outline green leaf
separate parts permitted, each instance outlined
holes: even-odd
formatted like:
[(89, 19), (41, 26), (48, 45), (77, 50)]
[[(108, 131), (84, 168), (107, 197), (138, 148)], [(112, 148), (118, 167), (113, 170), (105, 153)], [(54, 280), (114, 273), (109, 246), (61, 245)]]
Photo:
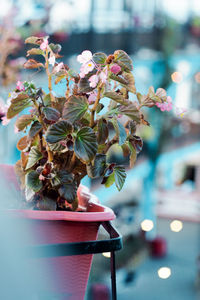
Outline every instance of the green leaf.
[(43, 51), (39, 48), (33, 48), (27, 51), (27, 56), (34, 55), (43, 55)]
[(126, 80), (120, 75), (121, 76), (117, 75), (116, 75), (112, 73), (108, 76), (113, 80), (119, 82), (121, 85), (126, 86), (128, 84), (127, 80)]
[(126, 175), (125, 168), (121, 166), (115, 166), (114, 169), (114, 174), (115, 182), (116, 186), (119, 191), (121, 190), (124, 184), (126, 177)]
[(125, 71), (131, 71), (133, 70), (133, 66), (132, 61), (131, 59), (125, 51), (121, 50), (118, 50), (114, 52), (114, 57), (115, 57), (114, 61), (118, 63), (118, 65), (122, 67)]
[(135, 104), (131, 102), (128, 102), (130, 103), (126, 106), (120, 106), (119, 109), (119, 113), (123, 114), (127, 116), (138, 123), (140, 123), (140, 113)]
[(155, 94), (153, 86), (152, 85), (149, 89), (148, 94), (147, 96), (152, 100), (155, 102), (162, 102), (159, 97)]
[(71, 183), (66, 183), (62, 184), (58, 191), (59, 191), (60, 196), (64, 198), (65, 198), (68, 203), (72, 203), (76, 198), (77, 194), (77, 184), (74, 182), (69, 182)]
[(82, 127), (77, 133), (74, 145), (74, 150), (77, 157), (82, 161), (87, 163), (91, 161), (95, 157), (97, 150), (98, 146), (96, 136), (93, 130), (89, 127)]
[(97, 115), (104, 107), (105, 106), (101, 103), (98, 103), (96, 110)]
[(106, 186), (107, 188), (111, 186), (115, 181), (115, 176), (114, 171), (106, 180), (105, 184), (105, 188)]
[(59, 44), (50, 43), (49, 46), (54, 53), (58, 53), (62, 50), (62, 46)]
[(42, 129), (42, 126), (40, 122), (36, 121), (32, 124), (32, 125), (29, 132), (28, 137), (30, 139), (34, 138)]
[(23, 67), (26, 69), (33, 69), (42, 67), (45, 68), (44, 64), (39, 62), (34, 59), (29, 59), (24, 63)]
[(31, 99), (27, 98), (26, 99), (14, 102), (13, 101), (8, 109), (7, 114), (7, 118), (10, 119), (14, 117), (30, 105), (30, 100)]
[(61, 144), (59, 142), (57, 143), (51, 144), (49, 143), (48, 145), (51, 151), (54, 151), (59, 152), (65, 149), (67, 147), (65, 147)]
[(106, 141), (108, 137), (109, 132), (108, 129), (107, 121), (103, 118), (102, 118), (98, 120), (97, 135), (97, 140), (99, 144), (104, 144)]
[(104, 173), (106, 166), (106, 155), (104, 154), (97, 154), (95, 158), (93, 163), (88, 165), (87, 166), (87, 173), (90, 178), (97, 178), (101, 177)]
[(130, 161), (129, 166), (130, 164), (130, 168), (132, 168), (135, 164), (137, 158), (137, 154), (135, 149), (129, 141), (129, 148), (131, 152), (130, 155), (129, 159)]
[(57, 109), (50, 107), (45, 107), (42, 109), (42, 113), (46, 116), (45, 117), (48, 121), (57, 122), (59, 119), (61, 115), (59, 111)]
[(138, 93), (136, 94), (139, 104), (142, 104), (144, 97), (141, 93)]
[(38, 203), (39, 207), (40, 210), (51, 211), (55, 211), (56, 209), (56, 199), (54, 199), (44, 196), (42, 196), (42, 197)]
[(125, 105), (126, 105), (126, 102), (123, 95), (118, 93), (114, 91), (108, 91), (110, 92), (105, 92), (104, 95), (104, 97), (107, 97), (117, 102), (118, 103)]
[(32, 44), (38, 44), (38, 40), (40, 40), (40, 38), (34, 36), (30, 36), (32, 37), (28, 37), (25, 41), (25, 44), (29, 44), (27, 43)]
[(69, 171), (64, 170), (60, 170), (57, 174), (58, 177), (61, 183), (72, 183), (74, 178), (72, 173), (67, 172)]
[(88, 93), (92, 91), (94, 89), (92, 88), (91, 88), (89, 84), (88, 78), (87, 76), (85, 77), (80, 79), (78, 86), (79, 93)]
[(38, 192), (43, 186), (42, 182), (41, 181), (40, 179), (39, 181), (39, 175), (36, 171), (32, 171), (28, 173), (27, 173), (25, 177), (25, 181), (26, 185), (30, 188), (35, 192)]
[(32, 167), (43, 157), (42, 153), (38, 150), (36, 146), (33, 146), (30, 151), (28, 157), (28, 161), (26, 166), (26, 170)]
[(14, 104), (21, 102), (23, 101), (21, 100), (25, 100), (29, 99), (29, 95), (25, 93), (19, 93), (16, 97), (11, 100), (11, 103)]
[(107, 57), (106, 54), (105, 54), (101, 52), (97, 53), (96, 52), (93, 56), (93, 60), (96, 64), (100, 64), (104, 65), (106, 62)]
[(124, 71), (123, 76), (123, 77), (127, 82), (127, 84), (125, 85), (122, 84), (127, 90), (135, 94), (136, 92), (135, 84), (135, 80), (133, 74), (131, 73), (125, 73)]
[(68, 121), (62, 120), (50, 126), (49, 127), (46, 133), (46, 141), (51, 144), (53, 144), (65, 139), (69, 133), (70, 134), (72, 131), (72, 126)]
[(18, 118), (16, 122), (16, 124), (15, 124), (19, 131), (21, 131), (25, 129), (34, 119), (34, 117), (33, 116), (29, 114), (30, 115), (26, 114), (28, 115), (23, 115)]
[(130, 136), (129, 139), (129, 143), (133, 146), (136, 151), (137, 155), (140, 151), (141, 152), (143, 146), (143, 142), (141, 138), (139, 136), (133, 135), (134, 136)]
[(63, 114), (63, 118), (68, 121), (68, 122), (73, 123), (78, 120), (79, 120), (83, 117), (86, 112), (88, 108), (88, 102), (87, 97), (83, 96), (76, 96), (72, 95), (71, 98), (70, 96), (64, 107)]
[(45, 95), (44, 100), (43, 98), (44, 104), (45, 106), (49, 106), (51, 103), (51, 97), (49, 93)]
[(74, 70), (72, 69), (70, 69), (67, 71), (70, 77), (74, 78), (78, 78), (79, 74)]
[(117, 135), (119, 145), (121, 146), (125, 143), (127, 136), (126, 131), (123, 125), (115, 118), (114, 117), (111, 121), (114, 127), (116, 133), (116, 137)]

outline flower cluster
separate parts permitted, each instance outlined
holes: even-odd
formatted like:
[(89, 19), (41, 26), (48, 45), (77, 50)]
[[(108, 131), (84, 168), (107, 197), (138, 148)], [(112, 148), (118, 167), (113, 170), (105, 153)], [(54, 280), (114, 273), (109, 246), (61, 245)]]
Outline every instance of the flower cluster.
[(156, 101), (156, 105), (162, 112), (166, 111), (168, 111), (172, 110), (173, 106), (172, 104), (172, 100), (170, 96), (168, 96), (166, 102), (161, 103), (157, 102)]

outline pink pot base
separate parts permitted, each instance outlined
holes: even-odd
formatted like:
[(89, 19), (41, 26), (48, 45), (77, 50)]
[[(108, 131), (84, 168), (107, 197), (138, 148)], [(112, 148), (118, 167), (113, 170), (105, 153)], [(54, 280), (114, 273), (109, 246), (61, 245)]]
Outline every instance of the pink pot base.
[[(17, 219), (24, 224), (23, 227), (28, 233), (29, 239), (25, 241), (24, 240), (25, 246), (49, 244), (70, 243), (97, 240), (98, 230), (101, 222), (113, 220), (115, 217), (114, 212), (110, 209), (104, 206), (89, 201), (88, 203), (87, 212), (50, 211), (24, 210), (7, 210), (6, 212), (8, 217), (17, 221)], [(38, 265), (40, 269), (36, 275), (39, 283), (45, 281), (44, 287), (41, 291), (42, 294), (50, 294), (49, 300), (52, 296), (56, 297), (52, 299), (66, 300), (84, 300), (85, 293), (93, 256), (91, 253), (87, 255), (82, 255), (34, 259), (30, 259), (30, 266), (34, 267), (34, 265)], [(0, 171), (6, 183), (6, 185), (12, 183), (18, 190), (19, 188), (15, 175), (13, 166), (8, 166), (4, 165), (0, 167)], [(84, 195), (81, 195), (81, 188), (78, 193), (78, 197), (80, 197), (85, 201)], [(88, 194), (90, 201), (93, 197), (92, 194)], [(30, 268), (30, 273), (32, 269)]]

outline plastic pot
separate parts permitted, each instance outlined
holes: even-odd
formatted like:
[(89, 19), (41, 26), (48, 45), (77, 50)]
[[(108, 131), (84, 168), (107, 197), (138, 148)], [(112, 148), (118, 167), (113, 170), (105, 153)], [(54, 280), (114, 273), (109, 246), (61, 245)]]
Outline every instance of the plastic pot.
[[(12, 218), (25, 221), (26, 231), (30, 232), (31, 238), (28, 239), (27, 246), (35, 245), (67, 243), (89, 241), (97, 239), (98, 231), (101, 222), (106, 221), (113, 220), (115, 216), (112, 210), (97, 203), (89, 202), (87, 212), (50, 211), (24, 210), (9, 210), (8, 215)], [(84, 299), (86, 289), (92, 261), (93, 254), (88, 254), (86, 255), (80, 255), (60, 257), (49, 257), (45, 258), (31, 259), (32, 262), (36, 261), (42, 271), (35, 275), (40, 283), (44, 280), (44, 275), (47, 282), (47, 290), (40, 290), (45, 295), (49, 294), (49, 297), (40, 299), (60, 299), (80, 300)], [(1, 166), (0, 168), (4, 173), (4, 179), (10, 181), (17, 187), (17, 185), (12, 166)], [(92, 199), (92, 194), (90, 194), (82, 187), (77, 196), (83, 199), (88, 197)], [(84, 193), (80, 192), (84, 189)]]

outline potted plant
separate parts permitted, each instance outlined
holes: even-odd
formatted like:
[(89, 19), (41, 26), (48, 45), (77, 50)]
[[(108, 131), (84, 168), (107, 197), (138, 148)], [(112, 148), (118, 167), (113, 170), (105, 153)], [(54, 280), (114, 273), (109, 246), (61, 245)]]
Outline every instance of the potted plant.
[[(98, 204), (94, 204), (88, 191), (80, 186), (82, 178), (87, 175), (92, 178), (102, 178), (102, 184), (108, 187), (115, 183), (116, 187), (121, 190), (124, 184), (126, 177), (125, 167), (107, 161), (107, 155), (112, 145), (117, 144), (122, 148), (124, 155), (130, 157), (130, 166), (133, 167), (138, 153), (142, 148), (142, 139), (135, 134), (139, 125), (150, 126), (140, 109), (144, 107), (158, 106), (162, 110), (171, 110), (171, 98), (166, 96), (166, 91), (160, 88), (155, 92), (151, 86), (147, 95), (142, 95), (136, 92), (134, 77), (132, 73), (133, 67), (130, 57), (121, 49), (108, 56), (103, 53), (92, 54), (88, 49), (76, 58), (81, 64), (80, 75), (62, 62), (56, 62), (61, 58), (60, 53), (61, 47), (57, 44), (48, 43), (48, 37), (28, 37), (24, 43), (35, 45), (27, 51), (27, 56), (37, 55), (43, 58), (44, 62), (33, 59), (28, 59), (23, 66), (27, 69), (45, 69), (48, 81), (48, 93), (37, 87), (30, 81), (18, 82), (15, 90), (10, 94), (7, 112), (7, 121), (17, 116), (16, 125), (18, 131), (27, 133), (17, 142), (17, 147), (21, 154), (21, 159), (16, 163), (15, 170), (26, 199), (23, 203), (25, 209), (10, 212), (15, 216), (30, 219), (36, 236), (36, 243), (60, 243), (76, 241), (92, 240), (96, 238), (99, 225), (101, 221), (114, 219), (114, 213), (109, 209)], [(63, 257), (48, 261), (48, 266), (51, 265), (50, 270), (54, 274), (50, 288), (53, 291), (58, 290), (62, 293), (72, 293), (75, 299), (83, 299), (87, 281), (83, 283), (80, 276), (81, 270), (89, 266), (85, 276), (87, 280), (91, 263), (91, 255), (87, 255), (82, 263), (74, 257)], [(53, 79), (55, 85), (62, 81), (66, 81), (66, 91), (64, 97), (58, 97), (54, 91)], [(12, 176), (12, 168), (3, 167), (8, 177)], [(136, 96), (134, 100), (129, 99), (131, 94)], [(76, 287), (74, 288), (74, 275), (76, 279)], [(26, 114), (20, 113), (26, 109)], [(68, 266), (73, 262), (73, 267)], [(27, 108), (31, 108), (28, 113)]]

